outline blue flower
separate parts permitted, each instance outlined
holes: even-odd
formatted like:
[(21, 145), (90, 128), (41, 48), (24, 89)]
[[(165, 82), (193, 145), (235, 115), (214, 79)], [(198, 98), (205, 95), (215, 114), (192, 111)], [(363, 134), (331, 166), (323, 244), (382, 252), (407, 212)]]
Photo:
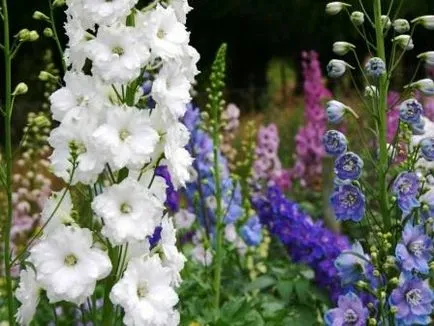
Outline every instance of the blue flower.
[(329, 122), (334, 124), (338, 123), (342, 121), (347, 109), (347, 107), (342, 103), (338, 101), (334, 100), (327, 102), (326, 111), (328, 119)]
[(338, 274), (341, 279), (342, 284), (346, 285), (353, 284), (362, 279), (364, 275), (366, 275), (371, 266), (369, 260), (369, 256), (365, 255), (362, 247), (359, 242), (355, 242), (352, 247), (351, 250), (347, 250), (341, 253), (335, 261), (335, 266), (338, 270)]
[(330, 198), (330, 203), (334, 211), (336, 218), (343, 221), (350, 220), (355, 222), (359, 222), (363, 217), (365, 213), (365, 197), (360, 189), (350, 184), (346, 184), (336, 188)]
[(429, 137), (421, 140), (420, 144), (420, 148), (422, 156), (425, 160), (430, 161), (434, 161), (434, 137)]
[(411, 124), (412, 131), (414, 135), (421, 135), (425, 134), (425, 121), (424, 119), (420, 119), (420, 121), (416, 123)]
[(412, 272), (414, 270), (425, 274), (429, 272), (428, 262), (432, 259), (432, 242), (430, 238), (424, 234), (424, 230), (423, 226), (413, 226), (409, 221), (403, 230), (401, 242), (396, 246), (396, 256), (403, 269), (408, 272)]
[(246, 243), (247, 245), (252, 246), (256, 246), (260, 244), (262, 240), (262, 226), (260, 223), (258, 215), (250, 218), (247, 222), (241, 229), (240, 233), (243, 239)]
[(432, 216), (434, 216), (434, 188), (432, 188), (427, 192), (425, 193), (419, 198), (420, 202), (427, 206), (427, 210), (422, 210), (422, 215), (424, 218), (428, 218)]
[(367, 63), (365, 67), (365, 69), (368, 75), (377, 78), (386, 73), (386, 66), (384, 62), (381, 58), (377, 57), (372, 57)]
[(334, 171), (337, 177), (342, 180), (356, 180), (360, 178), (362, 171), (363, 165), (363, 160), (356, 154), (352, 152), (347, 152), (338, 157), (335, 162), (334, 167)]
[(333, 156), (338, 156), (346, 152), (348, 142), (344, 134), (338, 131), (334, 130), (329, 130), (324, 134), (323, 139), (323, 143), (325, 150), (326, 153)]
[(367, 308), (363, 306), (361, 299), (357, 295), (352, 292), (348, 292), (345, 296), (339, 296), (338, 303), (338, 307), (327, 311), (324, 317), (325, 322), (327, 326), (365, 326), (369, 317), (369, 312)]
[(412, 172), (401, 172), (396, 179), (392, 186), (392, 191), (397, 197), (398, 205), (406, 217), (415, 208), (420, 207), (420, 203), (416, 198), (419, 192), (420, 184), (419, 178), (416, 173)]
[(423, 114), (423, 106), (415, 99), (409, 99), (405, 101), (400, 105), (400, 117), (401, 121), (411, 124), (416, 124), (420, 122), (422, 114)]
[(146, 71), (143, 75), (143, 78), (144, 80), (141, 86), (143, 93), (144, 96), (148, 95), (151, 93), (153, 84), (152, 75), (147, 72)]
[(434, 297), (434, 293), (426, 282), (417, 278), (411, 277), (405, 277), (402, 275), (399, 287), (393, 290), (389, 299), (389, 304), (397, 308), (397, 312), (395, 315), (395, 319), (396, 325), (410, 326), (411, 325), (428, 325), (432, 322), (430, 316), (433, 310), (432, 304)]

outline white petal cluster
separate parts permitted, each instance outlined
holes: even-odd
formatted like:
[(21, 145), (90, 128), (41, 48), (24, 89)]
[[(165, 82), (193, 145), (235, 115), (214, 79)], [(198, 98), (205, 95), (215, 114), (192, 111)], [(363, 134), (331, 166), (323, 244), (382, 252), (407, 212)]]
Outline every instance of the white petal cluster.
[[(50, 96), (52, 116), (58, 123), (48, 139), (53, 149), (50, 159), (52, 171), (67, 184), (66, 188), (53, 194), (46, 202), (41, 214), (42, 234), (31, 247), (26, 263), (33, 267), (22, 272), (16, 297), (22, 303), (16, 316), (19, 323), (27, 325), (31, 322), (39, 300), (39, 291), (43, 290), (51, 303), (65, 301), (78, 305), (82, 304), (94, 293), (97, 283), (108, 277), (117, 280), (104, 304), (120, 305), (124, 313), (124, 324), (129, 325), (159, 326), (179, 324), (179, 314), (175, 309), (178, 297), (174, 289), (181, 283), (180, 274), (186, 259), (176, 248), (176, 232), (171, 218), (165, 217), (166, 185), (164, 178), (155, 175), (155, 169), (161, 164), (167, 165), (173, 185), (182, 187), (190, 178), (192, 158), (185, 148), (189, 140), (189, 131), (181, 121), (191, 100), (190, 89), (199, 71), (196, 66), (200, 55), (189, 44), (190, 34), (185, 27), (186, 15), (191, 9), (186, 0), (154, 1), (144, 8), (135, 8), (139, 0), (66, 0), (67, 7), (65, 29), (68, 41), (64, 59), (68, 70), (64, 77), (64, 85)], [(161, 226), (161, 238), (152, 247), (149, 240)], [(82, 200), (86, 202), (85, 216), (81, 216)]]

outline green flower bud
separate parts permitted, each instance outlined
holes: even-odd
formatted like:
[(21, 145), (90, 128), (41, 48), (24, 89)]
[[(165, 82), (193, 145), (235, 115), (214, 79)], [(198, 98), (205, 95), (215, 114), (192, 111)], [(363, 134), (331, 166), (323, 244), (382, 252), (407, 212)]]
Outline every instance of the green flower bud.
[(379, 277), (381, 275), (379, 271), (378, 270), (374, 270), (373, 273), (373, 274), (375, 277)]
[(28, 87), (25, 83), (21, 82), (15, 87), (15, 89), (12, 94), (14, 96), (23, 95), (27, 93), (28, 91)]
[(48, 38), (52, 38), (54, 34), (52, 29), (48, 27), (46, 27), (43, 32), (43, 35)]
[(350, 18), (354, 25), (359, 26), (363, 24), (364, 24), (365, 17), (364, 19), (364, 13), (359, 11), (353, 11)]
[(393, 305), (390, 309), (390, 311), (392, 314), (396, 314), (398, 311), (398, 307), (394, 306)]
[(369, 326), (373, 326), (377, 325), (377, 321), (373, 318), (369, 318), (368, 323)]
[(54, 0), (53, 2), (53, 6), (56, 7), (61, 7), (65, 6), (66, 3), (65, 0)]
[(33, 30), (31, 32), (30, 30), (29, 36), (29, 40), (30, 42), (34, 42), (38, 40), (39, 39), (39, 35), (37, 31)]
[(48, 81), (50, 80), (57, 81), (58, 78), (55, 76), (54, 76), (50, 73), (46, 71), (41, 71), (39, 74), (38, 78), (42, 81)]
[(342, 56), (346, 54), (353, 49), (357, 48), (356, 47), (356, 46), (350, 43), (346, 42), (335, 42), (333, 45), (333, 52), (338, 55)]
[(39, 11), (35, 11), (33, 14), (32, 18), (36, 20), (39, 20), (50, 21), (49, 17), (43, 13)]
[(434, 51), (428, 51), (423, 53), (422, 53), (417, 56), (418, 59), (425, 61), (425, 63), (429, 66), (434, 66)]
[(330, 15), (336, 15), (340, 13), (345, 7), (351, 7), (351, 5), (346, 3), (340, 2), (331, 2), (326, 5), (326, 13)]
[(30, 31), (27, 29), (22, 29), (17, 33), (15, 37), (17, 37), (19, 41), (24, 42), (28, 41), (29, 39)]
[(383, 28), (384, 29), (388, 29), (390, 28), (392, 24), (390, 18), (388, 16), (384, 15), (381, 16), (381, 21)]
[(396, 19), (393, 23), (394, 30), (398, 33), (401, 34), (408, 32), (410, 30), (410, 26), (409, 22), (405, 19)]
[(399, 284), (399, 279), (397, 277), (393, 277), (395, 278), (392, 278), (389, 282), (391, 285), (396, 286)]
[(395, 43), (404, 50), (409, 51), (407, 50), (412, 50), (414, 47), (413, 41), (410, 35), (400, 35), (394, 38), (394, 39), (391, 41)]

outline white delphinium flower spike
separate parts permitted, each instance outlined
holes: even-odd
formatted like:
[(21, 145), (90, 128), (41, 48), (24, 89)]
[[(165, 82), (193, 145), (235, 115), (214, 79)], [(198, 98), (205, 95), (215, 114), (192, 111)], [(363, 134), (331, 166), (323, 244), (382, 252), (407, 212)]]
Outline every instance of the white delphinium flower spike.
[(92, 203), (92, 207), (96, 214), (102, 218), (104, 223), (102, 234), (108, 238), (114, 245), (118, 245), (123, 244), (129, 241), (142, 241), (148, 236), (152, 235), (155, 229), (160, 223), (164, 208), (163, 203), (155, 196), (151, 192), (148, 188), (142, 185), (132, 178), (128, 177), (120, 183), (105, 189), (103, 193), (94, 198)]
[(138, 0), (109, 0), (111, 1), (103, 0), (82, 0), (82, 5), (83, 15), (85, 15), (92, 21), (96, 24), (101, 25), (111, 25), (115, 23), (119, 22), (123, 20), (131, 13), (131, 9), (137, 4)]
[(168, 325), (169, 321), (173, 318), (173, 307), (178, 303), (178, 297), (176, 293), (170, 285), (171, 281), (171, 277), (169, 269), (163, 266), (159, 257), (155, 255), (151, 257), (144, 257), (134, 258), (129, 262), (126, 270), (123, 276), (119, 282), (115, 284), (110, 294), (110, 298), (113, 303), (121, 306), (125, 310), (124, 322), (126, 326), (145, 325)]
[(41, 213), (41, 224), (45, 226), (43, 231), (46, 235), (51, 233), (61, 225), (66, 225), (75, 223), (74, 219), (71, 216), (73, 206), (70, 193), (67, 190), (64, 196), (63, 195), (66, 190), (62, 190), (58, 192), (53, 192), (49, 198), (45, 201), (43, 209)]
[(172, 6), (174, 10), (177, 18), (182, 24), (186, 24), (186, 17), (187, 15), (193, 8), (189, 5), (187, 0), (173, 0), (170, 2), (171, 8)]
[(176, 246), (176, 231), (173, 225), (173, 221), (166, 216), (162, 219), (161, 242), (163, 256), (162, 260), (163, 266), (168, 267), (172, 275), (172, 285), (179, 286), (182, 280), (181, 281), (180, 271), (184, 268), (184, 264), (186, 260), (185, 256), (180, 252), (178, 250)]
[(40, 300), (41, 286), (37, 283), (35, 271), (31, 268), (21, 270), (20, 275), (20, 281), (15, 293), (16, 298), (22, 304), (18, 309), (16, 316), (16, 319), (19, 324), (27, 326), (31, 323), (35, 314), (36, 310)]
[(126, 166), (139, 168), (149, 161), (152, 154), (159, 139), (159, 135), (151, 126), (148, 112), (131, 107), (124, 106), (120, 107), (115, 106), (107, 109), (107, 116), (105, 122), (92, 134), (95, 141), (102, 150), (110, 154), (108, 157), (108, 162), (118, 169), (122, 168)]
[(112, 268), (110, 260), (107, 254), (103, 251), (93, 247), (92, 233), (90, 230), (62, 225), (30, 249), (30, 255), (29, 260), (35, 266), (36, 272), (36, 278), (46, 292), (50, 303), (65, 301), (77, 304), (81, 304), (85, 302), (86, 298), (94, 292), (97, 281), (108, 276)]

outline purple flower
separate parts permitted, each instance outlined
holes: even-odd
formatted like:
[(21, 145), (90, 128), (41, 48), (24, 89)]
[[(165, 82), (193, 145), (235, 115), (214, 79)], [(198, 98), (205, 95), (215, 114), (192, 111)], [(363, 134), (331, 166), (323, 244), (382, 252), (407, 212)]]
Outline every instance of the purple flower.
[(262, 226), (260, 223), (258, 216), (254, 216), (249, 219), (245, 225), (241, 228), (240, 232), (241, 236), (248, 246), (255, 246), (259, 245), (262, 239)]
[(389, 299), (389, 305), (397, 307), (397, 313), (395, 314), (396, 324), (399, 325), (428, 325), (431, 321), (430, 315), (433, 309), (432, 303), (434, 298), (434, 294), (426, 282), (416, 278), (409, 278), (407, 279), (401, 275), (401, 281), (399, 287), (393, 290)]
[(334, 171), (337, 177), (342, 180), (356, 180), (360, 178), (362, 172), (363, 164), (364, 166), (362, 159), (356, 154), (352, 152), (348, 152), (343, 154), (336, 159), (334, 167)]
[(324, 134), (323, 139), (323, 143), (326, 153), (333, 156), (338, 156), (344, 154), (346, 151), (348, 142), (344, 134), (338, 131), (334, 130), (329, 130)]
[(420, 207), (420, 203), (416, 197), (419, 193), (420, 183), (419, 179), (416, 173), (412, 172), (401, 172), (396, 179), (392, 187), (392, 191), (397, 197), (398, 201), (398, 205), (406, 217), (415, 208)]
[(424, 119), (420, 119), (420, 121), (411, 125), (412, 131), (414, 135), (421, 135), (425, 134), (425, 124), (426, 124)]
[(420, 122), (422, 114), (423, 114), (423, 108), (421, 104), (415, 99), (411, 99), (404, 101), (400, 106), (400, 119), (404, 122), (411, 124), (415, 124)]
[(369, 260), (369, 256), (365, 255), (362, 247), (359, 242), (355, 242), (352, 247), (351, 250), (347, 250), (341, 253), (335, 261), (335, 267), (337, 268), (339, 277), (341, 278), (342, 284), (346, 285), (355, 283), (363, 278), (364, 274), (366, 274), (371, 266)]
[(424, 234), (424, 230), (423, 226), (413, 226), (409, 221), (403, 230), (401, 242), (396, 245), (396, 256), (403, 269), (408, 272), (412, 272), (414, 270), (425, 274), (429, 272), (428, 262), (432, 259), (432, 242), (430, 238)]
[(365, 197), (359, 188), (349, 184), (345, 184), (336, 188), (334, 192), (330, 198), (330, 202), (335, 214), (337, 219), (345, 221), (347, 220), (351, 220), (355, 222), (359, 222), (363, 217), (365, 213)]
[(338, 303), (338, 307), (330, 310), (326, 312), (324, 319), (327, 326), (365, 326), (367, 321), (369, 317), (369, 312), (367, 308), (363, 306), (362, 302), (358, 296), (352, 292), (348, 292), (345, 296), (339, 296)]
[(421, 140), (420, 144), (421, 154), (424, 159), (428, 161), (434, 161), (434, 137), (429, 137)]

